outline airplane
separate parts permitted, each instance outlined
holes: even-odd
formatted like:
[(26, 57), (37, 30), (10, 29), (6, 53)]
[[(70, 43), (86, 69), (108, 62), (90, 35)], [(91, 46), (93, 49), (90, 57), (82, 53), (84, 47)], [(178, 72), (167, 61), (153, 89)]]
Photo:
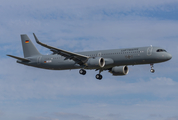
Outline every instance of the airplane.
[(153, 64), (154, 65), (155, 63), (159, 63), (167, 61), (171, 59), (172, 55), (166, 51), (166, 50), (159, 47), (153, 47), (152, 45), (147, 47), (128, 48), (124, 49), (99, 50), (95, 51), (77, 52), (75, 53), (64, 50), (54, 47), (45, 44), (39, 41), (35, 34), (33, 33), (35, 39), (38, 44), (49, 49), (53, 52), (52, 54), (48, 55), (43, 55), (39, 52), (30, 39), (26, 34), (22, 34), (21, 37), (22, 46), (23, 48), (24, 58), (19, 57), (11, 55), (6, 55), (8, 56), (17, 59), (17, 63), (19, 63), (25, 65), (44, 69), (53, 70), (63, 70), (80, 69), (79, 72), (82, 76), (86, 74), (86, 70), (91, 70), (93, 69), (100, 72), (96, 75), (96, 79), (100, 80), (103, 78), (101, 74), (101, 72), (105, 71), (109, 71), (113, 76), (120, 76), (127, 75), (129, 72), (128, 66), (131, 65), (135, 65), (150, 64), (151, 68), (151, 73), (155, 72)]

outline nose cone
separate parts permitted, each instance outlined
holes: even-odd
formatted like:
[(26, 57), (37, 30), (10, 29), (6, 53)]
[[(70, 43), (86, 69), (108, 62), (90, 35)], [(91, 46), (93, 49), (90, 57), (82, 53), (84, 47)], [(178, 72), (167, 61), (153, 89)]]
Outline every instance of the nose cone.
[(172, 58), (172, 55), (168, 53), (166, 56), (166, 59), (169, 60)]

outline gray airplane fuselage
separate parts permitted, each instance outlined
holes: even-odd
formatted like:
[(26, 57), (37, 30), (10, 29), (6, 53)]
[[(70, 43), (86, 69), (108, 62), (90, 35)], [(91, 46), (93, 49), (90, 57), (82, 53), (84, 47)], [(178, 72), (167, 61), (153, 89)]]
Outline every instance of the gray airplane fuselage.
[(104, 58), (105, 62), (105, 66), (102, 68), (98, 67), (81, 66), (77, 64), (76, 63), (75, 61), (68, 59), (64, 59), (67, 58), (57, 54), (49, 55), (39, 55), (27, 58), (28, 60), (29, 58), (30, 62), (26, 62), (19, 60), (17, 60), (17, 62), (25, 65), (41, 68), (45, 69), (56, 70), (78, 69), (82, 68), (87, 69), (107, 69), (111, 68), (115, 66), (121, 66), (145, 64), (151, 64), (163, 62), (170, 60), (172, 58), (171, 54), (170, 54), (163, 49), (158, 47), (155, 47), (149, 46), (147, 47), (143, 47), (133, 48), (123, 49), (103, 50), (92, 51), (84, 52), (76, 52), (76, 53), (87, 56), (90, 56), (91, 58), (100, 57)]
[(22, 34), (21, 37), (22, 46), (23, 48), (24, 58), (19, 57), (12, 55), (6, 55), (8, 56), (17, 59), (18, 63), (22, 64), (39, 68), (47, 69), (52, 70), (63, 70), (80, 69), (79, 72), (82, 76), (86, 74), (86, 70), (84, 69), (92, 69), (99, 70), (99, 74), (96, 74), (96, 79), (101, 80), (102, 78), (101, 72), (105, 70), (108, 70), (112, 75), (116, 76), (127, 75), (129, 71), (128, 67), (126, 66), (131, 65), (150, 64), (151, 66), (151, 73), (154, 73), (155, 71), (153, 68), (153, 64), (156, 63), (164, 62), (169, 60), (173, 57), (167, 51), (161, 48), (157, 47), (150, 46), (146, 47), (142, 47), (132, 48), (123, 49), (101, 50), (94, 51), (78, 52), (72, 52), (60, 49), (43, 43), (39, 41), (35, 34), (33, 33), (35, 39), (38, 44), (46, 48), (50, 49), (50, 51), (54, 52), (50, 55), (43, 55), (39, 52), (30, 39), (26, 34)]

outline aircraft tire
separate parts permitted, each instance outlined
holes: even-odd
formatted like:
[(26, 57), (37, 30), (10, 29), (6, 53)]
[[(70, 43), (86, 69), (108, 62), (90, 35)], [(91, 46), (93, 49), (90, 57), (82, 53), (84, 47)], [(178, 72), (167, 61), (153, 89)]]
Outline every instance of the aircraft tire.
[(94, 77), (96, 77), (96, 79), (101, 80), (102, 79), (102, 75), (98, 74)]
[(153, 73), (156, 71), (153, 69), (150, 70), (152, 74)]
[(86, 73), (87, 72), (83, 69), (80, 69), (79, 72), (80, 74), (85, 75)]

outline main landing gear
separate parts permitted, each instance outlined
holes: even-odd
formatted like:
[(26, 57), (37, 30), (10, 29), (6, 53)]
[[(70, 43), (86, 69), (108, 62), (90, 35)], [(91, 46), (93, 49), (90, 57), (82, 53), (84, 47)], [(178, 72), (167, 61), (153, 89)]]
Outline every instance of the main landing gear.
[(95, 79), (101, 80), (103, 78), (101, 74), (100, 73), (104, 70), (99, 70), (99, 75), (98, 73), (95, 77), (97, 78)]
[(154, 64), (150, 64), (151, 68), (150, 72), (153, 73), (155, 72), (154, 68), (153, 70)]
[(97, 78), (95, 79), (101, 80), (102, 79), (102, 75), (101, 74), (97, 74), (95, 77)]
[(80, 71), (79, 69), (79, 73), (82, 75), (85, 75), (86, 74), (86, 70), (82, 69)]
[[(101, 74), (100, 73), (104, 70), (99, 70), (99, 75), (98, 73), (95, 77), (97, 78), (95, 79), (101, 80), (103, 78)], [(79, 72), (81, 75), (85, 75), (86, 74), (86, 70), (82, 69), (80, 69)], [(97, 70), (96, 69), (96, 71), (97, 71)]]

